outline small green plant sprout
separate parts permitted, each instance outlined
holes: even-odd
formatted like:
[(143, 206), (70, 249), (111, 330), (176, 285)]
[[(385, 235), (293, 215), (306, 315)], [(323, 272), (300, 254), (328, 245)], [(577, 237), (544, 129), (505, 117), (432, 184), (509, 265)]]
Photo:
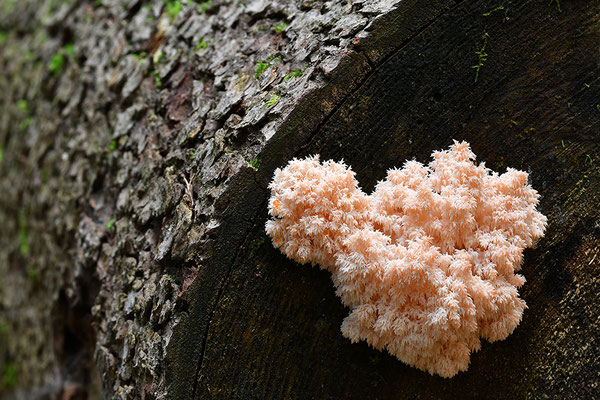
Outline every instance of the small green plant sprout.
[(275, 105), (280, 99), (282, 97), (277, 94), (274, 94), (269, 100), (264, 103), (264, 106), (268, 109)]
[(116, 220), (115, 217), (113, 217), (106, 223), (105, 227), (106, 225), (107, 230), (111, 231), (114, 225)]
[(22, 99), (17, 102), (17, 107), (22, 111), (26, 113), (28, 109), (28, 104), (27, 100), (23, 99)]
[(48, 65), (48, 70), (56, 76), (60, 75), (64, 61), (64, 57), (62, 53), (56, 53), (51, 59)]
[(6, 335), (8, 335), (10, 331), (10, 326), (9, 328), (8, 324), (3, 321), (0, 321), (0, 335), (8, 336)]
[(195, 52), (197, 52), (201, 49), (206, 49), (211, 42), (214, 40), (212, 39), (206, 41), (202, 39), (204, 38), (200, 37), (198, 42), (195, 48)]
[(250, 167), (256, 171), (258, 171), (258, 165), (259, 165), (261, 161), (260, 158), (254, 158), (254, 159), (248, 162), (247, 160), (247, 162)]
[(483, 13), (483, 16), (489, 16), (495, 12), (502, 10), (504, 10), (504, 6), (499, 6), (487, 12)]
[(557, 11), (561, 13), (562, 13), (561, 7), (560, 4), (560, 0), (550, 0), (549, 6), (550, 4), (551, 6), (554, 2)]
[(32, 51), (28, 49), (27, 51), (26, 49), (24, 56), (24, 60), (28, 62), (32, 62), (34, 59), (34, 55)]
[(283, 82), (285, 82), (294, 78), (300, 77), (303, 73), (302, 70), (298, 69), (294, 69), (293, 71), (285, 75)]
[(153, 54), (152, 59), (153, 63), (156, 64), (161, 64), (162, 62), (161, 60), (166, 56), (162, 50), (159, 50)]
[(4, 365), (4, 371), (0, 388), (11, 390), (15, 388), (17, 381), (17, 377), (16, 370), (14, 362), (10, 361)]
[(23, 256), (27, 256), (30, 251), (28, 231), (27, 221), (25, 215), (22, 211), (19, 215), (19, 236), (20, 252)]
[(195, 150), (193, 149), (191, 149), (188, 154), (190, 160), (193, 160), (195, 156)]
[(258, 79), (265, 70), (269, 67), (270, 63), (259, 60), (257, 64), (255, 79)]
[(166, 3), (165, 10), (167, 14), (171, 21), (174, 21), (182, 9), (182, 4), (180, 0), (175, 0), (171, 1), (167, 1)]
[[(31, 116), (27, 116), (20, 122), (18, 127), (20, 131), (24, 131), (33, 121), (33, 119)], [(27, 114), (28, 112), (28, 104), (27, 100), (23, 99), (22, 99), (17, 102), (17, 106), (23, 113)]]
[(70, 58), (75, 58), (74, 45), (73, 43), (69, 43), (65, 45), (64, 45), (62, 49)]
[(154, 70), (152, 73), (155, 79), (155, 81), (157, 88), (161, 88), (163, 83), (162, 84), (162, 80), (160, 77), (160, 73), (158, 70)]
[(134, 53), (131, 55), (141, 63), (145, 62), (148, 55), (148, 53), (144, 51), (143, 51), (139, 53)]
[(117, 146), (117, 143), (115, 139), (111, 140), (111, 141), (107, 150), (109, 153), (115, 150)]
[(265, 70), (266, 69), (272, 64), (267, 63), (269, 62), (261, 61), (259, 60), (257, 64), (256, 65), (256, 75), (254, 76), (256, 79), (260, 78), (260, 77)]
[(586, 154), (586, 164), (592, 165), (594, 160), (593, 159), (590, 155), (591, 154)]
[(503, 6), (499, 6), (487, 12), (483, 13), (483, 16), (490, 16), (495, 13), (501, 11), (505, 12), (504, 13), (504, 19), (503, 17), (504, 22), (505, 22), (509, 21), (508, 12), (509, 8)]
[(269, 62), (275, 61), (276, 62), (280, 62), (282, 58), (281, 55), (272, 55), (268, 57)]
[(286, 22), (282, 22), (276, 26), (272, 27), (271, 30), (277, 32), (277, 33), (281, 33), (289, 24)]
[(53, 56), (50, 60), (48, 66), (48, 70), (56, 76), (60, 75), (64, 63), (65, 55), (73, 59), (75, 57), (74, 46), (71, 42), (62, 47), (60, 51)]
[(585, 88), (590, 88), (590, 84), (586, 83), (584, 83)]
[(472, 66), (476, 71), (475, 80), (477, 83), (480, 70), (483, 66), (485, 62), (487, 59), (488, 55), (485, 51), (488, 41), (490, 37), (488, 33), (484, 32), (482, 36), (483, 41), (484, 41), (482, 46), (480, 50), (475, 52), (478, 57), (478, 62), (477, 64)]
[(2, 45), (6, 40), (8, 36), (8, 33), (5, 31), (0, 31), (0, 45)]
[(208, 0), (200, 3), (197, 8), (199, 13), (204, 15), (211, 4), (212, 0)]
[(29, 280), (34, 283), (37, 279), (38, 275), (38, 270), (34, 267), (29, 267), (27, 272)]
[(33, 121), (33, 119), (31, 116), (27, 116), (19, 123), (18, 127), (20, 131), (23, 131), (29, 127)]
[(144, 7), (148, 15), (146, 18), (146, 21), (149, 22), (153, 22), (155, 19), (153, 12), (153, 9), (151, 4), (149, 4)]
[(5, 1), (4, 2), (4, 12), (7, 14), (12, 12), (13, 11), (16, 0), (7, 0)]

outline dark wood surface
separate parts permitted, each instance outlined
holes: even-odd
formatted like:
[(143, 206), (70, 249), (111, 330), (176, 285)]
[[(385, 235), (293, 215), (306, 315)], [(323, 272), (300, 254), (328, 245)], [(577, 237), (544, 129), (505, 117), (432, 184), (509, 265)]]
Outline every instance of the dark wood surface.
[[(262, 162), (257, 172), (248, 169), (240, 174), (220, 203), (223, 220), (212, 256), (182, 301), (188, 313), (173, 335), (168, 366), (176, 393), (197, 399), (216, 398), (381, 399), (424, 398), (593, 398), (600, 390), (600, 307), (598, 303), (600, 254), (600, 20), (598, 1), (524, 1), (428, 2), (428, 13), (424, 13), (423, 2), (408, 0), (376, 30), (373, 40), (358, 44), (328, 88), (303, 101), (260, 155)], [(272, 246), (265, 234), (267, 186), (274, 170), (292, 158), (318, 153), (324, 159), (344, 160), (353, 168), (363, 189), (369, 193), (390, 167), (400, 167), (406, 158), (428, 163), (432, 151), (445, 148), (455, 139), (469, 141), (479, 160), (500, 173), (510, 166), (530, 172), (530, 182), (542, 195), (540, 210), (550, 219), (545, 237), (527, 251), (522, 272), (528, 281), (519, 292), (528, 305), (522, 323), (508, 339), (492, 344), (484, 342), (481, 351), (472, 355), (470, 369), (449, 380), (426, 374), (362, 343), (352, 344), (340, 334), (340, 324), (348, 312), (337, 298), (328, 273), (290, 261)], [(485, 49), (487, 56), (475, 82), (477, 54), (484, 44), (483, 34), (489, 35)]]

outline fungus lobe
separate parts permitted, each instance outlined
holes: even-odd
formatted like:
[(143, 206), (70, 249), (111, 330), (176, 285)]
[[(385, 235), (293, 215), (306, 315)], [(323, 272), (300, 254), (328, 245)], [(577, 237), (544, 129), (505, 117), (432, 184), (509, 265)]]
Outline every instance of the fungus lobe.
[(331, 272), (337, 295), (350, 310), (341, 327), (342, 334), (353, 342), (364, 340), (377, 349), (385, 349), (405, 363), (433, 374), (448, 378), (468, 368), (470, 353), (480, 348), (480, 337), (491, 342), (504, 339), (516, 328), (526, 307), (517, 290), (526, 280), (518, 273), (523, 259), (523, 250), (544, 234), (547, 218), (535, 209), (540, 195), (527, 183), (528, 173), (510, 168), (501, 175), (486, 168), (484, 163), (474, 164), (475, 156), (466, 142), (455, 142), (448, 151), (435, 151), (428, 167), (414, 161), (407, 161), (401, 169), (391, 169), (370, 196), (361, 191), (351, 169), (344, 164), (331, 161), (320, 162), (318, 156), (292, 160), (285, 168), (276, 170), (270, 189), (269, 213), (273, 218), (266, 223), (266, 230), (274, 245), (290, 258), (301, 263), (311, 263)]

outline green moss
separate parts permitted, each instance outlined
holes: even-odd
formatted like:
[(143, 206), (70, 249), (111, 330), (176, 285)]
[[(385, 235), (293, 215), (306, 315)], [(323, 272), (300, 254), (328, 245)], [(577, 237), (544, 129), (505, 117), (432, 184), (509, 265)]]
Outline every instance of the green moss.
[(56, 76), (60, 75), (62, 71), (62, 67), (64, 62), (64, 55), (61, 53), (56, 53), (51, 59), (48, 65), (48, 70)]
[(197, 8), (199, 13), (202, 14), (206, 13), (206, 12), (208, 8), (211, 4), (212, 0), (208, 0), (200, 3)]
[(116, 220), (116, 219), (117, 218), (113, 217), (106, 223), (106, 227), (108, 231), (112, 230), (113, 227)]
[(74, 48), (74, 44), (68, 43), (61, 48), (61, 50), (52, 57), (48, 65), (48, 70), (56, 76), (60, 75), (65, 59), (65, 55), (73, 59), (75, 56)]
[(504, 8), (503, 6), (499, 6), (485, 13), (483, 13), (483, 16), (489, 16), (495, 12), (502, 10), (504, 10)]
[(24, 131), (25, 130), (30, 126), (33, 121), (33, 118), (30, 116), (28, 116), (25, 118), (20, 122), (18, 127), (20, 131)]
[(160, 50), (155, 53), (154, 53), (152, 57), (153, 63), (157, 65), (161, 65), (164, 64), (164, 63), (163, 59), (165, 58), (165, 53)]
[(286, 75), (283, 80), (283, 82), (285, 82), (294, 78), (300, 77), (303, 73), (302, 70), (298, 69), (296, 69)]
[(20, 252), (23, 256), (27, 256), (30, 251), (27, 220), (25, 213), (21, 212), (18, 219), (19, 221), (19, 236)]
[(74, 44), (72, 43), (67, 43), (69, 44), (64, 45), (62, 49), (69, 57), (73, 58), (75, 57), (74, 48)]
[(5, 0), (4, 3), (4, 12), (7, 14), (12, 12), (13, 11), (16, 0)]
[(3, 321), (0, 321), (0, 335), (5, 336), (6, 336), (9, 334), (10, 330), (10, 326)]
[(6, 40), (8, 36), (8, 33), (5, 31), (0, 31), (0, 45), (2, 45)]
[(33, 283), (33, 282), (37, 281), (38, 274), (38, 270), (34, 267), (30, 267), (27, 272), (28, 272), (28, 275), (29, 281)]
[(180, 0), (176, 0), (172, 1), (167, 1), (165, 10), (171, 21), (174, 21), (182, 9), (182, 4)]
[(586, 164), (592, 165), (594, 161), (593, 158), (589, 155), (591, 154), (586, 154)]
[(260, 158), (255, 158), (249, 162), (247, 163), (256, 171), (258, 171), (258, 165), (259, 165), (261, 161)]
[(504, 12), (504, 16), (503, 18), (504, 22), (508, 22), (510, 18), (508, 16), (509, 7), (499, 6), (497, 7), (483, 14), (483, 16), (490, 16), (495, 13), (498, 12), (502, 11)]
[(283, 31), (289, 24), (285, 22), (282, 22), (276, 26), (271, 28), (271, 30), (279, 33)]
[(213, 41), (213, 39), (207, 40), (209, 41), (204, 41), (202, 37), (198, 39), (200, 40), (199, 41), (195, 48), (195, 52), (197, 52), (201, 49), (206, 49), (209, 44)]
[(133, 53), (132, 56), (138, 60), (141, 63), (145, 62), (148, 55), (148, 53), (144, 51), (143, 51), (139, 53)]
[(488, 33), (484, 32), (482, 36), (483, 41), (484, 41), (482, 46), (480, 50), (475, 52), (478, 57), (478, 62), (477, 64), (472, 66), (476, 71), (475, 80), (477, 83), (480, 70), (483, 66), (485, 62), (487, 59), (488, 55), (485, 51), (488, 41), (490, 37)]
[(256, 73), (255, 78), (258, 79), (261, 75), (270, 65), (270, 63), (262, 61), (259, 60), (257, 64)]
[(32, 62), (34, 59), (34, 55), (32, 51), (28, 49), (25, 52), (24, 57), (23, 57), (26, 62)]
[(149, 14), (146, 18), (146, 21), (149, 22), (153, 22), (155, 19), (153, 14), (153, 10), (152, 5), (149, 4), (144, 7)]
[(280, 100), (281, 96), (274, 94), (269, 100), (264, 103), (264, 105), (266, 108), (270, 108), (273, 106)]
[(21, 111), (26, 112), (27, 112), (28, 108), (28, 104), (27, 100), (23, 99), (22, 99), (17, 102), (18, 109), (19, 108)]
[(13, 361), (8, 361), (5, 365), (2, 380), (2, 388), (10, 390), (15, 388), (17, 382), (17, 378), (15, 365)]
[(163, 84), (161, 77), (160, 79), (160, 75), (159, 71), (156, 70), (152, 72), (152, 74), (155, 78), (155, 81), (157, 88), (161, 88)]

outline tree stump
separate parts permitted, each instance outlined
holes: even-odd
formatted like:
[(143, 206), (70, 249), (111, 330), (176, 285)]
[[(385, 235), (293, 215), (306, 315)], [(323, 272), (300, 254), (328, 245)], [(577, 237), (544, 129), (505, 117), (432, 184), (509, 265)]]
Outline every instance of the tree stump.
[[(224, 399), (309, 398), (354, 399), (377, 398), (591, 398), (600, 388), (600, 309), (596, 298), (600, 285), (596, 271), (600, 263), (600, 115), (599, 15), (597, 1), (410, 1), (302, 2), (158, 1), (46, 2), (7, 0), (0, 18), (0, 86), (4, 113), (0, 117), (0, 221), (4, 222), (0, 242), (0, 393), (8, 398)], [(352, 345), (339, 331), (347, 311), (336, 296), (328, 272), (290, 261), (272, 246), (266, 232), (268, 185), (275, 170), (294, 158), (320, 153), (321, 159), (343, 160), (354, 169), (363, 190), (370, 192), (387, 171), (411, 159), (429, 163), (431, 151), (446, 148), (455, 140), (467, 140), (480, 161), (499, 173), (511, 167), (528, 171), (531, 185), (542, 195), (539, 210), (549, 218), (546, 236), (526, 252), (522, 272), (528, 282), (519, 290), (528, 307), (518, 328), (504, 342), (486, 343), (471, 359), (469, 370), (449, 379), (428, 375), (362, 343)]]

